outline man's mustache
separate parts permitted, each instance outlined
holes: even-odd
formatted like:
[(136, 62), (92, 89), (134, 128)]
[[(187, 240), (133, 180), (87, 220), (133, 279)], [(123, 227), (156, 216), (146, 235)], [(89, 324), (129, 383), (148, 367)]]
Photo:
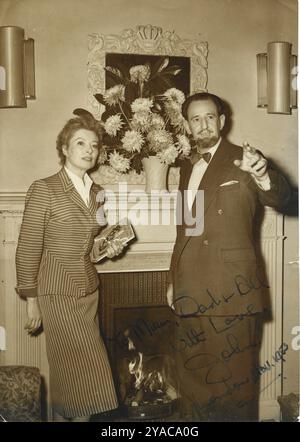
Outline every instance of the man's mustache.
[(207, 129), (201, 131), (197, 134), (200, 135), (209, 135), (213, 133), (211, 130)]

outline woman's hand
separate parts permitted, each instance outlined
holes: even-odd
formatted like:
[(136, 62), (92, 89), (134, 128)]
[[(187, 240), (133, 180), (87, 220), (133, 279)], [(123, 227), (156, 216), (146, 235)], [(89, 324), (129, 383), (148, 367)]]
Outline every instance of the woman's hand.
[(39, 306), (38, 302), (38, 298), (35, 297), (33, 298), (28, 297), (26, 300), (27, 304), (27, 321), (25, 325), (25, 329), (27, 329), (29, 334), (32, 334), (37, 331), (40, 327), (42, 323), (42, 317)]
[(107, 256), (108, 258), (112, 258), (119, 255), (123, 250), (125, 246), (125, 244), (119, 239), (115, 239), (108, 242), (107, 251)]

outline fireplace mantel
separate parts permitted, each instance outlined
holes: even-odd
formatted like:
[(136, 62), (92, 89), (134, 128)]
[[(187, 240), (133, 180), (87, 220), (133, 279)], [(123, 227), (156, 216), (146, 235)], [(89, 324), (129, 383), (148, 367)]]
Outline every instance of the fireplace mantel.
[[(110, 260), (107, 259), (96, 265), (98, 273), (105, 273), (151, 271), (165, 271), (169, 270), (172, 251), (176, 237), (176, 209), (175, 205), (176, 197), (176, 193), (154, 194), (151, 196), (145, 193), (141, 190), (136, 189), (129, 193), (118, 193), (116, 198), (110, 197), (107, 191), (107, 201), (105, 205), (108, 221), (112, 220), (117, 222), (121, 219), (126, 217), (130, 220), (136, 235), (136, 239), (131, 242), (121, 257)], [(137, 222), (137, 218), (143, 222)]]
[[(171, 257), (176, 237), (176, 215), (175, 198), (170, 199), (165, 195), (157, 197), (157, 204), (151, 203), (149, 195), (145, 195), (138, 201), (138, 209), (141, 219), (148, 219), (149, 223), (146, 225), (139, 224), (132, 221), (132, 225), (136, 235), (136, 240), (132, 241), (126, 249), (124, 254), (120, 257), (112, 260), (107, 259), (96, 265), (98, 273), (113, 273), (159, 271), (168, 271), (170, 266)], [(283, 240), (283, 217), (267, 206), (264, 211), (260, 234), (262, 249), (265, 242)], [(135, 211), (135, 203), (134, 196), (129, 201), (126, 194), (118, 194), (118, 196), (108, 209), (110, 214), (114, 220), (118, 221), (124, 217), (130, 218), (131, 211)], [(151, 217), (158, 221), (158, 225), (151, 225)]]

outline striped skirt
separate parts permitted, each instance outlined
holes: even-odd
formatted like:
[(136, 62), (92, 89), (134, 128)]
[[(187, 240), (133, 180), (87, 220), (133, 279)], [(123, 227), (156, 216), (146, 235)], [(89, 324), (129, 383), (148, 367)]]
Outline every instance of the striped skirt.
[(111, 371), (106, 350), (100, 335), (97, 311), (98, 303), (98, 290), (92, 294), (81, 298), (57, 295), (47, 295), (39, 296), (39, 303), (42, 315), (46, 341), (47, 354), (50, 371), (50, 388), (52, 405), (54, 410), (64, 417), (77, 417), (101, 413), (116, 408), (118, 405)]

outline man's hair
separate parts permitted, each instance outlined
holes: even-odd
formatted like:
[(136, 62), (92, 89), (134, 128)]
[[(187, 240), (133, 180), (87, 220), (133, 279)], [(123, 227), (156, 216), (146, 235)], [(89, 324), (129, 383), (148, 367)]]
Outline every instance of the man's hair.
[(186, 99), (182, 105), (182, 114), (185, 119), (188, 120), (188, 109), (190, 105), (192, 102), (210, 100), (215, 104), (219, 116), (223, 114), (224, 114), (224, 104), (222, 100), (217, 96), (213, 94), (206, 92), (200, 92), (190, 96)]
[(60, 160), (60, 164), (64, 166), (66, 158), (63, 152), (63, 145), (68, 146), (70, 140), (76, 131), (83, 129), (89, 130), (95, 133), (98, 138), (98, 147), (101, 147), (103, 129), (102, 127), (102, 123), (92, 118), (76, 117), (76, 118), (69, 119), (63, 128), (58, 135), (56, 143), (56, 147)]

